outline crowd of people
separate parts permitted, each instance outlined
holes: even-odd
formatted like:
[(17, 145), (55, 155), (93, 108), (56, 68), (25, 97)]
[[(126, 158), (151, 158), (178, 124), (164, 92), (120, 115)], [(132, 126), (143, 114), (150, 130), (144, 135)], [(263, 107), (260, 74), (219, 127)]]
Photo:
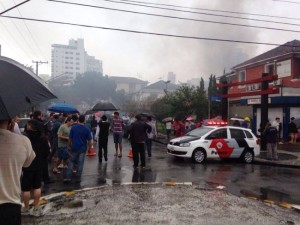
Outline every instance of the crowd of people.
[[(61, 169), (66, 169), (64, 176), (63, 182), (68, 183), (73, 182), (80, 183), (83, 169), (86, 152), (94, 148), (94, 141), (98, 142), (98, 160), (99, 164), (108, 161), (108, 136), (112, 134), (115, 148), (114, 157), (122, 158), (122, 152), (123, 148), (122, 143), (125, 131), (127, 134), (132, 148), (134, 169), (146, 167), (146, 155), (152, 158), (152, 142), (156, 139), (157, 135), (156, 123), (151, 116), (147, 116), (138, 114), (127, 123), (121, 118), (119, 112), (114, 112), (113, 117), (109, 119), (105, 114), (98, 120), (94, 116), (89, 123), (86, 123), (84, 115), (69, 115), (65, 113), (59, 114), (51, 113), (48, 119), (44, 119), (41, 111), (34, 111), (24, 130), (24, 136), (20, 131), (17, 124), (17, 117), (10, 120), (0, 120), (0, 145), (1, 149), (0, 156), (0, 177), (2, 181), (0, 188), (0, 219), (5, 218), (13, 224), (20, 224), (21, 214), (29, 214), (34, 215), (39, 213), (39, 201), (41, 194), (42, 183), (51, 183), (49, 176), (49, 166), (53, 165), (52, 171), (54, 175), (61, 173)], [(273, 160), (278, 160), (277, 147), (277, 143), (282, 140), (280, 136), (282, 128), (282, 125), (278, 117), (272, 123), (268, 122), (265, 126), (261, 128), (261, 134), (266, 137), (267, 149), (268, 153), (267, 158)], [(195, 123), (189, 116), (184, 121), (176, 118), (172, 120), (165, 121), (166, 134), (168, 141), (171, 137), (174, 130), (174, 137), (180, 137), (184, 135), (188, 132), (202, 125), (200, 122)], [(290, 143), (295, 143), (297, 138), (298, 132), (293, 116), (289, 125), (289, 131), (291, 138)], [(29, 202), (32, 197), (34, 204), (30, 207)], [(21, 196), (23, 201), (23, 206), (21, 209)], [(49, 162), (53, 161), (55, 162), (49, 165)]]
[[(90, 151), (94, 146), (94, 141), (97, 140), (99, 149), (98, 156), (99, 164), (103, 159), (107, 163), (108, 157), (108, 135), (112, 133), (115, 149), (114, 157), (122, 157), (122, 144), (123, 134), (125, 130), (128, 132), (133, 154), (133, 166), (135, 169), (139, 167), (146, 168), (145, 152), (147, 151), (148, 157), (152, 157), (152, 142), (157, 136), (156, 126), (151, 116), (136, 115), (129, 124), (125, 124), (118, 112), (114, 112), (111, 122), (104, 114), (98, 122), (94, 116), (90, 122), (86, 123), (84, 115), (69, 115), (65, 113), (59, 114), (51, 113), (47, 120), (41, 111), (35, 111), (30, 115), (30, 119), (26, 125), (23, 134), (18, 127), (17, 118), (10, 120), (0, 120), (0, 145), (1, 149), (0, 178), (2, 183), (0, 187), (0, 219), (4, 219), (10, 224), (21, 224), (21, 214), (26, 215), (39, 215), (39, 202), (41, 195), (41, 188), (43, 183), (51, 183), (52, 181), (49, 176), (49, 166), (53, 165), (52, 171), (54, 175), (61, 173), (61, 169), (67, 169), (62, 180), (66, 184), (71, 182), (80, 183), (83, 169), (86, 152)], [(33, 199), (33, 205), (29, 205), (30, 199)], [(23, 201), (23, 207), (21, 207), (21, 198)]]

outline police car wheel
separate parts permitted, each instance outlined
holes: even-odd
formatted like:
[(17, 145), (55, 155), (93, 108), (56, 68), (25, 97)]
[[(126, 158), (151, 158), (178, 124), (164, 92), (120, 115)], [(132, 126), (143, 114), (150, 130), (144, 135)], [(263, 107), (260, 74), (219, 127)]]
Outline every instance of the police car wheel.
[(248, 150), (245, 150), (244, 154), (243, 152), (242, 160), (246, 163), (252, 163), (254, 159), (254, 155), (252, 151)]
[(194, 151), (192, 157), (192, 158), (195, 162), (200, 164), (204, 162), (206, 158), (206, 154), (204, 150), (202, 149), (197, 149), (195, 150)]

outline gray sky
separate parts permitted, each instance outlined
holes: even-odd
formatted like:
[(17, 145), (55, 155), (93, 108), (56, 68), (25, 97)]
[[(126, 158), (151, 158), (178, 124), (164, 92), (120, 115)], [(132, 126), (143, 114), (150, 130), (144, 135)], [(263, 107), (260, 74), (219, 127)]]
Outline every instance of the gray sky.
[[(17, 20), (0, 17), (0, 43), (2, 47), (2, 55), (12, 58), (26, 65), (33, 65), (32, 60), (48, 61), (50, 63), (39, 66), (39, 73), (51, 74), (51, 44), (68, 44), (69, 39), (84, 38), (87, 53), (103, 61), (104, 74), (116, 76), (130, 76), (154, 82), (166, 78), (167, 73), (172, 70), (177, 76), (177, 80), (184, 82), (192, 78), (202, 77), (207, 80), (210, 74), (221, 75), (225, 67), (227, 71), (237, 64), (273, 48), (276, 46), (245, 44), (187, 39), (128, 33), (98, 29)], [(3, 15), (18, 16), (39, 19), (60, 21), (90, 25), (141, 31), (179, 35), (190, 36), (282, 44), (295, 39), (300, 39), (299, 33), (207, 23), (156, 17), (77, 6), (51, 2), (44, 0), (31, 0), (31, 1)], [(136, 0), (141, 1), (211, 9), (290, 17), (299, 19), (300, 4), (268, 0)], [(300, 20), (264, 17), (203, 11), (197, 12), (202, 12), (292, 23), (299, 24), (298, 26), (276, 24), (257, 21), (243, 20), (235, 18), (226, 18), (204, 15), (155, 9), (95, 0), (67, 0), (65, 1), (158, 14), (249, 25), (271, 27), (293, 30), (300, 30)], [(25, 0), (0, 0), (0, 12), (17, 4)], [(181, 9), (185, 10), (196, 11), (191, 9)]]

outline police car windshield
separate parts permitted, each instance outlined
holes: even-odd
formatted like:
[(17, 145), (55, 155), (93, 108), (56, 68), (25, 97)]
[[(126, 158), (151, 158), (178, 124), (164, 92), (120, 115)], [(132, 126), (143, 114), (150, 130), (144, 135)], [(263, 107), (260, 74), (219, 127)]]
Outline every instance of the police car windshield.
[(202, 127), (195, 129), (187, 133), (186, 136), (189, 136), (200, 137), (204, 135), (214, 129), (215, 128), (209, 127)]

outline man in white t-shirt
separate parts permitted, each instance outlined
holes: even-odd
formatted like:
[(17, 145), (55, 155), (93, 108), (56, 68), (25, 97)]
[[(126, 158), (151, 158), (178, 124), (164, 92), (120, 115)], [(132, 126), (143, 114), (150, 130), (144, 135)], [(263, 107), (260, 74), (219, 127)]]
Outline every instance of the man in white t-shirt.
[(6, 120), (0, 120), (0, 183), (1, 181), (0, 190), (0, 220), (6, 224), (21, 225), (21, 198), (20, 200), (21, 193), (20, 176), (21, 178), (22, 167), (28, 167), (36, 156), (33, 150), (29, 139), (25, 136), (16, 134), (8, 130), (10, 122)]

